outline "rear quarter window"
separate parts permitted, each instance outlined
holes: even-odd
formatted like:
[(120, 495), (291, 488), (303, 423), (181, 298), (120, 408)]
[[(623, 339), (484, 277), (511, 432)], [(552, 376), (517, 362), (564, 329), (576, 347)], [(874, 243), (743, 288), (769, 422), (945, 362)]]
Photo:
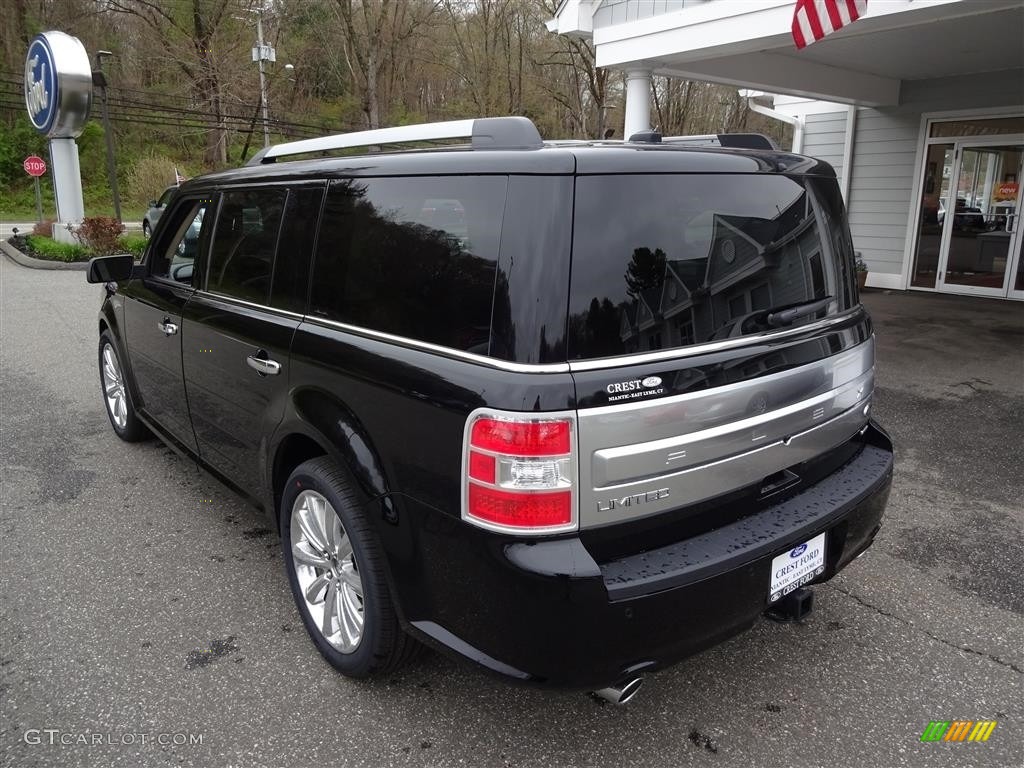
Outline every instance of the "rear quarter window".
[(568, 333), (570, 358), (595, 358), (669, 349), (767, 331), (766, 312), (831, 297), (826, 309), (793, 322), (794, 326), (851, 308), (855, 300), (850, 280), (852, 252), (844, 213), (835, 180), (771, 175), (717, 174), (586, 176), (577, 179)]
[(480, 354), (489, 354), (491, 315), (507, 183), (504, 176), (352, 179), (331, 182), (325, 202), (313, 273), (310, 314), (364, 328)]

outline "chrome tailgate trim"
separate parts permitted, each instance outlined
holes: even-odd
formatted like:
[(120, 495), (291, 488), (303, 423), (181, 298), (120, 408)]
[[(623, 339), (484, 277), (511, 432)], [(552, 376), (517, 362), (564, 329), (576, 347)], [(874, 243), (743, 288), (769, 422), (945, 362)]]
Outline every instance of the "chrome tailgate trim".
[(820, 455), (855, 435), (868, 420), (866, 411), (874, 386), (873, 339), (846, 352), (779, 373), (729, 385), (656, 400), (579, 410), (580, 478), (580, 526), (586, 528), (636, 519), (702, 501), (753, 484), (779, 471)]

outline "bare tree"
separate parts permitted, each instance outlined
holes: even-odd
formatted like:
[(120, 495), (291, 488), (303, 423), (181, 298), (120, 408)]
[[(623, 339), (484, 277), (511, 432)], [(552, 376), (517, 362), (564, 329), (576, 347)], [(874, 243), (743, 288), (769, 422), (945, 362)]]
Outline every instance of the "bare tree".
[(336, 0), (341, 22), (348, 66), (353, 80), (362, 93), (362, 108), (369, 129), (381, 126), (381, 85), (389, 68), (393, 68), (404, 44), (421, 30), (437, 9), (436, 3), (423, 0)]
[(146, 0), (107, 0), (111, 12), (133, 16), (141, 21), (148, 32), (147, 44), (152, 45), (186, 77), (196, 102), (209, 111), (214, 127), (207, 132), (204, 160), (214, 166), (226, 164), (227, 159), (227, 131), (224, 118), (226, 95), (224, 91), (227, 71), (237, 66), (244, 43), (240, 31), (245, 26), (237, 14), (253, 11), (252, 0), (188, 0), (174, 5)]

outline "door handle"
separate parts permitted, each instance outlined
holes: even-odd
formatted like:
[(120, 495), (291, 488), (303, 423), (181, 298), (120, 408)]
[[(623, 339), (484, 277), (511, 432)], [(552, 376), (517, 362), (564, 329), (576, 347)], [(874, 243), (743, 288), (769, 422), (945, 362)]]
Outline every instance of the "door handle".
[(159, 330), (163, 332), (167, 336), (175, 335), (179, 329), (178, 325), (170, 321), (170, 318), (165, 318), (164, 320), (158, 321), (157, 326)]
[(249, 367), (255, 370), (262, 376), (279, 374), (281, 369), (281, 364), (276, 361), (257, 356), (264, 353), (261, 351), (253, 355), (248, 356), (246, 360)]

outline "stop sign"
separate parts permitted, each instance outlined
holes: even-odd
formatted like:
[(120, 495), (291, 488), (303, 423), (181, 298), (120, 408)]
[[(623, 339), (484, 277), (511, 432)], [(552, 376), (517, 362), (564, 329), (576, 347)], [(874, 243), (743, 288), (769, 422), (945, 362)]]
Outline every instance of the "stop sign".
[(31, 176), (36, 177), (42, 176), (46, 171), (46, 163), (42, 158), (33, 155), (26, 158), (23, 163), (23, 167), (26, 173)]

